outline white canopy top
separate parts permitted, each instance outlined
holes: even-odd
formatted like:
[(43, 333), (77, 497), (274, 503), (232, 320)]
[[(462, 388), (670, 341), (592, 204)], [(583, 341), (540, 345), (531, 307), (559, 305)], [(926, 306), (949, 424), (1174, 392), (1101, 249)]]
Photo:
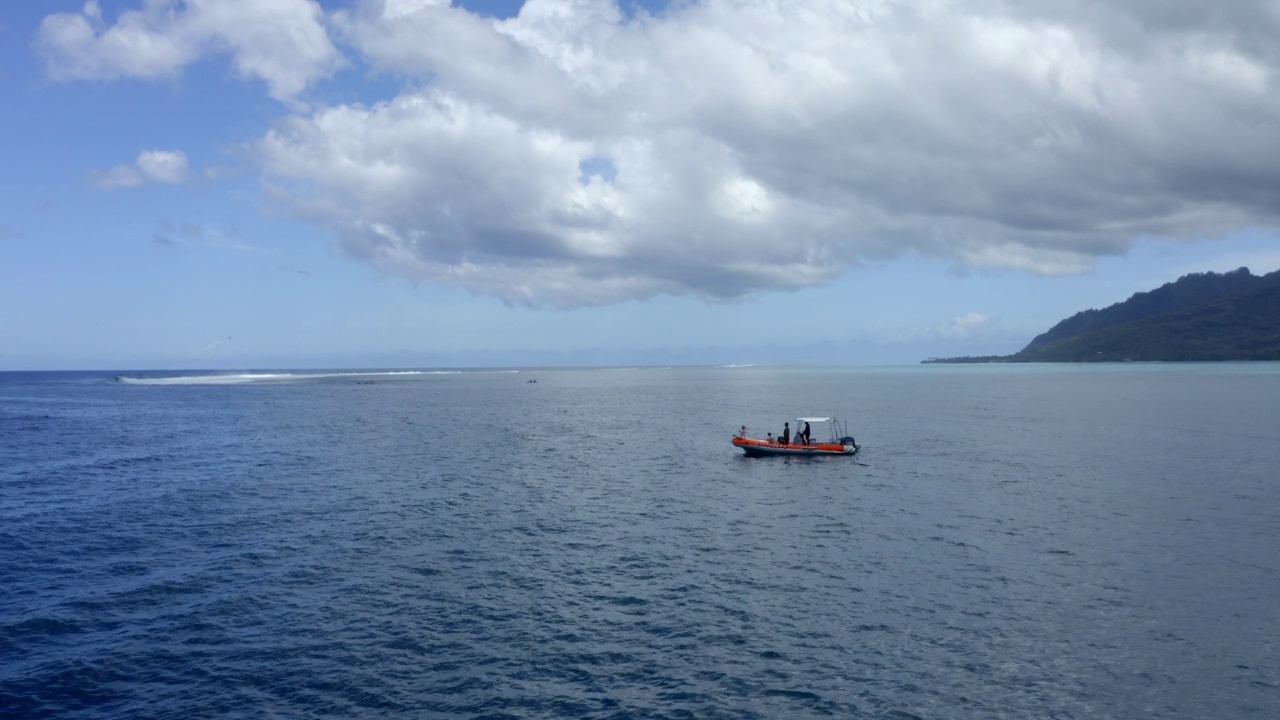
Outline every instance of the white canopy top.
[(802, 417), (797, 419), (798, 422), (818, 423), (830, 422), (834, 418), (824, 417)]

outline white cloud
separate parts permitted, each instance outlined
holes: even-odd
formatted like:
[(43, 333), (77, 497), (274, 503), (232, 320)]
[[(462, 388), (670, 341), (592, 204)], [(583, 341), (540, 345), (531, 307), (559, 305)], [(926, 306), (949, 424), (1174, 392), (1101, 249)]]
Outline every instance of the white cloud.
[[(335, 234), (338, 248), (391, 274), (485, 292), (513, 302), (567, 306), (608, 303), (665, 292), (726, 298), (824, 283), (858, 262), (917, 253), (949, 259), (961, 268), (994, 268), (1053, 275), (1087, 272), (1098, 256), (1124, 254), (1136, 238), (1194, 239), (1280, 223), (1280, 94), (1274, 90), (1280, 61), (1280, 16), (1261, 1), (1209, 6), (1201, 2), (1019, 3), (955, 0), (779, 3), (747, 0), (674, 1), (662, 15), (626, 17), (611, 0), (528, 0), (517, 17), (494, 21), (439, 0), (359, 0), (326, 18), (329, 29), (370, 71), (404, 82), (401, 92), (373, 105), (338, 104), (292, 115), (254, 145), (271, 202)], [(314, 4), (299, 0), (251, 5), (270, 27), (312, 28), (284, 45), (303, 48), (294, 75), (261, 35), (230, 21), (249, 17), (248, 2), (187, 1), (173, 6), (152, 2), (105, 29), (92, 12), (52, 16), (43, 29), (52, 69), (83, 78), (125, 74), (135, 36), (155, 40), (138, 63), (169, 73), (221, 43), (232, 49), (242, 73), (268, 79), (276, 96), (290, 96), (331, 68), (335, 58)]]
[[(278, 183), (273, 197), (339, 235), (341, 248), (390, 272), (425, 281), (458, 284), (519, 302), (599, 303), (666, 291), (724, 297), (824, 283), (860, 258), (883, 258), (913, 252), (949, 257), (962, 267), (1009, 269), (1052, 275), (1086, 272), (1099, 254), (1120, 254), (1138, 236), (1193, 237), (1224, 232), (1241, 221), (1274, 226), (1278, 204), (1253, 183), (1259, 176), (1280, 182), (1280, 172), (1258, 160), (1280, 150), (1277, 98), (1256, 90), (1270, 80), (1278, 43), (1264, 32), (1246, 44), (1237, 29), (1196, 22), (1202, 11), (1187, 3), (1185, 27), (1164, 27), (1165, 15), (1144, 16), (1142, 6), (1040, 13), (995, 3), (812, 3), (799, 7), (721, 0), (671, 6), (662, 17), (625, 18), (614, 3), (595, 0), (529, 0), (517, 18), (494, 22), (440, 2), (369, 2), (334, 16), (334, 25), (373, 68), (406, 76), (416, 88), (375, 107), (334, 107), (284, 124), (259, 145), (266, 173)], [(603, 157), (616, 171), (613, 178), (580, 178), (581, 163)], [(1224, 113), (1222, 88), (1229, 82), (1237, 114)]]
[(106, 189), (126, 187), (134, 187), (149, 183), (178, 184), (185, 182), (189, 173), (188, 159), (182, 151), (149, 150), (140, 153), (135, 163), (117, 166), (105, 171), (94, 171), (90, 173), (89, 180), (95, 186)]
[(976, 331), (987, 326), (991, 323), (991, 318), (985, 314), (974, 312), (970, 312), (954, 318), (939, 329), (938, 333), (941, 337), (963, 339), (970, 338)]
[(712, 200), (712, 207), (721, 215), (727, 219), (750, 224), (758, 224), (767, 221), (772, 213), (773, 205), (767, 190), (754, 180), (739, 177), (730, 179), (720, 185)]
[(1253, 96), (1259, 96), (1265, 93), (1268, 89), (1271, 72), (1269, 68), (1228, 48), (1193, 48), (1188, 51), (1187, 60), (1191, 67), (1202, 75), (1204, 82), (1210, 85)]
[(229, 50), (239, 75), (266, 81), (271, 97), (289, 101), (318, 79), (329, 75), (342, 61), (327, 35), (320, 6), (311, 0), (145, 0), (142, 9), (122, 12), (114, 24), (106, 24), (97, 0), (89, 0), (80, 13), (57, 13), (44, 18), (37, 39), (37, 48), (44, 57), (50, 76), (59, 80), (133, 77), (152, 79), (177, 76), (183, 68), (207, 54)]
[(1034, 247), (1015, 242), (996, 244), (986, 244), (981, 239), (964, 244), (960, 249), (960, 256), (966, 266), (994, 269), (1018, 270), (1048, 276), (1062, 276), (1082, 273), (1091, 269), (1091, 258), (1083, 253), (1052, 248)]
[(145, 151), (139, 155), (136, 164), (144, 178), (157, 182), (171, 184), (178, 184), (185, 180), (188, 170), (188, 159), (182, 151)]
[(996, 321), (991, 316), (976, 312), (968, 312), (943, 322), (928, 324), (896, 324), (877, 321), (865, 330), (863, 340), (880, 345), (900, 345), (962, 340), (967, 341), (989, 338), (996, 327)]

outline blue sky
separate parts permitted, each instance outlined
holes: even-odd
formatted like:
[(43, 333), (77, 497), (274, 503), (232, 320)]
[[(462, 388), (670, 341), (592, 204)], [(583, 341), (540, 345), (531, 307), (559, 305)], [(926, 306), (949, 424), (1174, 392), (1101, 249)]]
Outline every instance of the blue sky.
[(1148, 17), (1143, 3), (1034, 11), (1000, 3), (790, 5), (745, 2), (615, 3), (599, 0), (443, 3), (426, 0), (48, 2), (0, 7), (0, 369), (195, 368), (720, 363), (907, 364), (928, 356), (1012, 352), (1062, 318), (1197, 271), (1280, 268), (1276, 226), (1280, 181), (1280, 16), (1266, 3), (1237, 3), (1226, 13), (1175, 2)]

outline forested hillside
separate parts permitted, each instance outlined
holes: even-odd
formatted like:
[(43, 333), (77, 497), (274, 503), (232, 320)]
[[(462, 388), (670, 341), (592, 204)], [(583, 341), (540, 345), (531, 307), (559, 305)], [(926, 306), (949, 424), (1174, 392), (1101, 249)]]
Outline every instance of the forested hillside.
[(1014, 355), (931, 359), (924, 362), (956, 363), (999, 362), (1192, 361), (1235, 360), (1280, 360), (1280, 271), (1254, 277), (1246, 267), (1228, 273), (1193, 273), (1148, 292), (1136, 293), (1127, 300), (1100, 310), (1086, 310), (1062, 321)]

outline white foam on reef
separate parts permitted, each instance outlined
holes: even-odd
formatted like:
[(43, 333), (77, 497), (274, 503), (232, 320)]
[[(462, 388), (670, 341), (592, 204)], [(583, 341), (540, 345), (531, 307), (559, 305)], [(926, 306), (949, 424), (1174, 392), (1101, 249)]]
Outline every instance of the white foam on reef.
[[(463, 374), (470, 371), (456, 370), (412, 370), (407, 371), (336, 372), (324, 373), (224, 373), (186, 376), (158, 377), (139, 377), (117, 376), (116, 380), (126, 384), (149, 385), (213, 385), (240, 384), (260, 382), (295, 382), (330, 378), (353, 377), (391, 377)], [(496, 372), (516, 372), (508, 370)]]

